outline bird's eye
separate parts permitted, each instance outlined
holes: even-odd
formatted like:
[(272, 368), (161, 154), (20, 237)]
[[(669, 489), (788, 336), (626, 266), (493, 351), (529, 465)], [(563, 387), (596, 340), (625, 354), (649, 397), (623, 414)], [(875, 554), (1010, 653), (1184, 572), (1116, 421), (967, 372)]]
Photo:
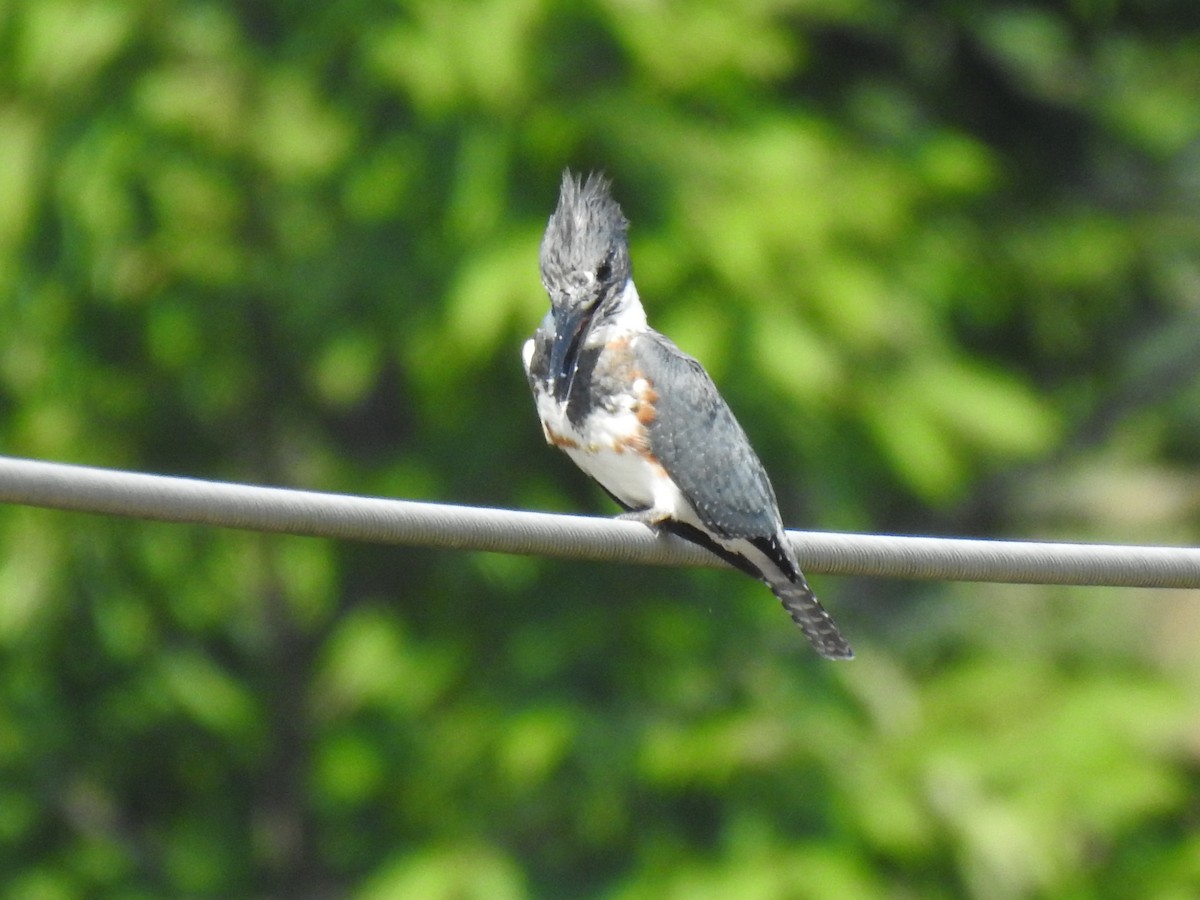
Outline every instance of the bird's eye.
[(612, 265), (613, 255), (610, 253), (600, 264), (596, 270), (596, 277), (598, 281), (606, 281), (612, 276)]

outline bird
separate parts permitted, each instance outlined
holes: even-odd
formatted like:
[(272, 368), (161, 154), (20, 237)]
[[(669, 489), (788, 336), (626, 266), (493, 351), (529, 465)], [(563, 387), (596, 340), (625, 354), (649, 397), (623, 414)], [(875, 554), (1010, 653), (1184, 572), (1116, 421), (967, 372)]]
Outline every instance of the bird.
[(768, 586), (821, 657), (837, 660), (853, 658), (853, 650), (809, 586), (785, 532), (773, 486), (750, 441), (704, 367), (649, 324), (632, 277), (628, 224), (604, 174), (574, 175), (568, 167), (563, 173), (557, 202), (539, 246), (539, 270), (551, 307), (522, 350), (523, 364), (547, 443), (561, 449), (625, 510), (620, 516), (692, 541)]

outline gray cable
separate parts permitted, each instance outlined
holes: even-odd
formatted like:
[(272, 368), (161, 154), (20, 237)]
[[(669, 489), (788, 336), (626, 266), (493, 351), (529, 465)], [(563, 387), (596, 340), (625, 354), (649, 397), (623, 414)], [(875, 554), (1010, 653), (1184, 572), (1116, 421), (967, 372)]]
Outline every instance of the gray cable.
[[(241, 485), (0, 457), (0, 502), (100, 514), (288, 534), (451, 549), (487, 551), (611, 562), (681, 566), (722, 566), (726, 565), (696, 546), (671, 536), (656, 536), (640, 524), (610, 519), (405, 501)], [(1200, 549), (1059, 543), (1042, 543), (820, 533), (790, 531), (806, 570), (829, 574), (972, 581), (1185, 588), (1200, 588)]]

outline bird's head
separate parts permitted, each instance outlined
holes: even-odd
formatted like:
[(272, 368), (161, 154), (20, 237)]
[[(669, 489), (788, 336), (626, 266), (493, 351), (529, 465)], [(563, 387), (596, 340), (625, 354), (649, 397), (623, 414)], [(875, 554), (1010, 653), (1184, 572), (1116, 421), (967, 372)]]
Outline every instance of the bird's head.
[(628, 223), (619, 206), (611, 196), (609, 181), (596, 172), (585, 180), (566, 170), (563, 175), (557, 207), (550, 218), (540, 246), (539, 261), (542, 282), (550, 298), (554, 323), (549, 372), (558, 400), (565, 400), (569, 393), (580, 351), (590, 331), (619, 312), (631, 277), (631, 267), (627, 234)]

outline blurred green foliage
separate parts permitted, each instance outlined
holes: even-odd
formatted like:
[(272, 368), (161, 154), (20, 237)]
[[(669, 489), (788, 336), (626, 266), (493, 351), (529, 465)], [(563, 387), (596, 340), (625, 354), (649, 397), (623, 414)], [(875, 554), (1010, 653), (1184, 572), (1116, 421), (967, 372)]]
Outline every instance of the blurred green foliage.
[[(603, 513), (612, 506), (542, 440), (519, 366), (519, 345), (544, 313), (535, 251), (563, 166), (606, 168), (633, 226), (634, 267), (652, 321), (708, 364), (772, 470), (789, 524), (832, 529), (1195, 543), (1200, 529), (1200, 21), (1193, 3), (987, 2), (924, 5), (855, 0), (280, 2), (133, 0), (10, 0), (0, 9), (0, 450), (11, 455), (376, 495)], [(20, 900), (105, 896), (452, 897), (1194, 897), (1200, 889), (1199, 604), (1190, 594), (815, 580), (861, 655), (852, 665), (821, 664), (761, 587), (729, 572), (670, 572), (281, 538), (9, 508), (0, 510), (0, 892)]]

